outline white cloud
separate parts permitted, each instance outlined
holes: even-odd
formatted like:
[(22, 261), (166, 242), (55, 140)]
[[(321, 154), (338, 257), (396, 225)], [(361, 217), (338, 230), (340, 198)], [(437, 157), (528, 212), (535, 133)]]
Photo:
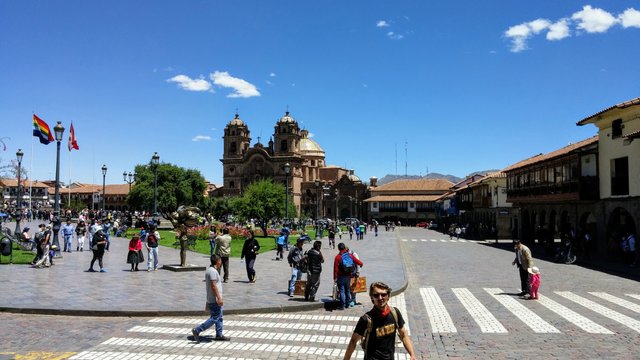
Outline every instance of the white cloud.
[(577, 25), (578, 29), (584, 30), (588, 33), (601, 33), (605, 32), (610, 28), (615, 25), (618, 21), (613, 15), (606, 11), (599, 8), (593, 8), (589, 5), (584, 6), (582, 11), (577, 12), (572, 15), (572, 19), (578, 23)]
[(520, 52), (527, 49), (527, 40), (532, 36), (537, 34), (546, 29), (548, 29), (551, 24), (549, 20), (543, 19), (537, 19), (530, 22), (524, 23), (510, 27), (504, 34), (504, 36), (510, 39), (512, 43), (511, 52)]
[(173, 82), (177, 84), (181, 88), (188, 91), (208, 91), (212, 90), (211, 84), (206, 80), (202, 78), (196, 79), (192, 79), (185, 75), (178, 75), (166, 80), (168, 82)]
[(380, 20), (376, 23), (376, 27), (380, 28), (385, 27), (389, 27), (390, 25), (389, 23), (384, 20)]
[(400, 34), (394, 33), (393, 31), (389, 31), (388, 33), (387, 31), (387, 37), (391, 38), (389, 39), (394, 39), (399, 40), (404, 38), (404, 36)]
[(210, 136), (202, 135), (197, 135), (191, 140), (195, 142), (204, 141), (210, 141), (211, 139), (211, 137)]
[(256, 86), (242, 79), (233, 77), (227, 72), (216, 71), (209, 75), (214, 84), (223, 87), (230, 88), (235, 91), (230, 94), (226, 97), (235, 98), (247, 98), (256, 96), (260, 96), (260, 92), (257, 90)]
[(633, 27), (640, 28), (640, 11), (636, 10), (632, 8), (629, 8), (619, 15), (619, 19), (623, 27), (626, 28)]
[(273, 83), (271, 81), (267, 80), (264, 81), (269, 85), (273, 85)]
[(555, 23), (554, 23), (549, 26), (549, 31), (547, 32), (546, 39), (552, 41), (561, 40), (567, 37), (571, 36), (569, 26), (568, 19), (562, 19)]
[(276, 77), (276, 74), (273, 72), (272, 72), (268, 75), (271, 77)]

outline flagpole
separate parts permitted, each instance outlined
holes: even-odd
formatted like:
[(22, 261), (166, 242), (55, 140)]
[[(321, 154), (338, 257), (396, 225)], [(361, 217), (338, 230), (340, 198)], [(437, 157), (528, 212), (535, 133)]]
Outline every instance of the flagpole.
[(33, 177), (32, 169), (33, 165), (34, 144), (34, 138), (32, 135), (31, 140), (32, 138), (31, 144), (31, 148), (30, 167), (30, 171), (29, 169), (30, 175), (29, 196), (29, 208), (31, 211), (33, 217), (32, 197), (33, 191), (32, 193)]
[(71, 206), (70, 202), (71, 202), (71, 165), (72, 167), (71, 158), (71, 152), (69, 149), (69, 174), (68, 193), (68, 208), (69, 210)]

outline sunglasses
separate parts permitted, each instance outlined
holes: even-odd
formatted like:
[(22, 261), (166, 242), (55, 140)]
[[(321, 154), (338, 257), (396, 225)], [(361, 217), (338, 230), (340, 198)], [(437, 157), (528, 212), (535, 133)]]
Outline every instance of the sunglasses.
[(390, 295), (387, 293), (373, 293), (371, 296), (375, 298), (382, 298), (387, 297)]

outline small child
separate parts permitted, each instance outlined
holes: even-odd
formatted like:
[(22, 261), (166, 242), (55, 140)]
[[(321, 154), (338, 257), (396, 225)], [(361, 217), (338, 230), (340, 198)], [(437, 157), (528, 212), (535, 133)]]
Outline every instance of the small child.
[(540, 276), (540, 272), (538, 268), (539, 267), (532, 267), (527, 269), (530, 275), (530, 295), (529, 299), (532, 300), (537, 300), (538, 298), (538, 291), (541, 281)]

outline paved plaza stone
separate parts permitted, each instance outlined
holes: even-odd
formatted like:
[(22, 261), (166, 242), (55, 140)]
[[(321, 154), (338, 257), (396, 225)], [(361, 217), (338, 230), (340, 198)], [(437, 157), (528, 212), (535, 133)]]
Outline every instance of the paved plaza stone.
[[(54, 260), (55, 265), (50, 268), (36, 269), (26, 265), (0, 265), (0, 311), (47, 314), (122, 316), (204, 315), (205, 297), (204, 272), (174, 272), (166, 270), (146, 271), (146, 262), (140, 265), (140, 272), (131, 272), (126, 260), (129, 239), (111, 236), (110, 252), (105, 252), (104, 261), (105, 273), (87, 273), (92, 256), (92, 251), (62, 253), (63, 258)], [(228, 314), (264, 312), (299, 311), (320, 308), (329, 300), (332, 292), (333, 259), (339, 250), (328, 249), (328, 239), (324, 236), (322, 250), (325, 260), (316, 303), (305, 302), (301, 296), (287, 297), (287, 283), (290, 276), (290, 269), (286, 261), (275, 261), (275, 251), (268, 251), (258, 255), (255, 265), (257, 276), (257, 283), (249, 283), (244, 264), (237, 258), (230, 258), (230, 281), (224, 285), (224, 311)], [(387, 259), (400, 259), (399, 246), (392, 233), (382, 233), (377, 238), (371, 233), (366, 235), (364, 240), (351, 240), (344, 234), (342, 241), (359, 254), (364, 263), (361, 273), (369, 281), (382, 281), (390, 285), (396, 293), (400, 292), (408, 285), (401, 261), (387, 261)], [(159, 265), (179, 263), (179, 250), (160, 246), (159, 255)], [(207, 255), (189, 252), (187, 256), (188, 263), (205, 266), (210, 263)], [(304, 250), (311, 248), (311, 244), (304, 244)], [(36, 229), (36, 222), (29, 226)]]

